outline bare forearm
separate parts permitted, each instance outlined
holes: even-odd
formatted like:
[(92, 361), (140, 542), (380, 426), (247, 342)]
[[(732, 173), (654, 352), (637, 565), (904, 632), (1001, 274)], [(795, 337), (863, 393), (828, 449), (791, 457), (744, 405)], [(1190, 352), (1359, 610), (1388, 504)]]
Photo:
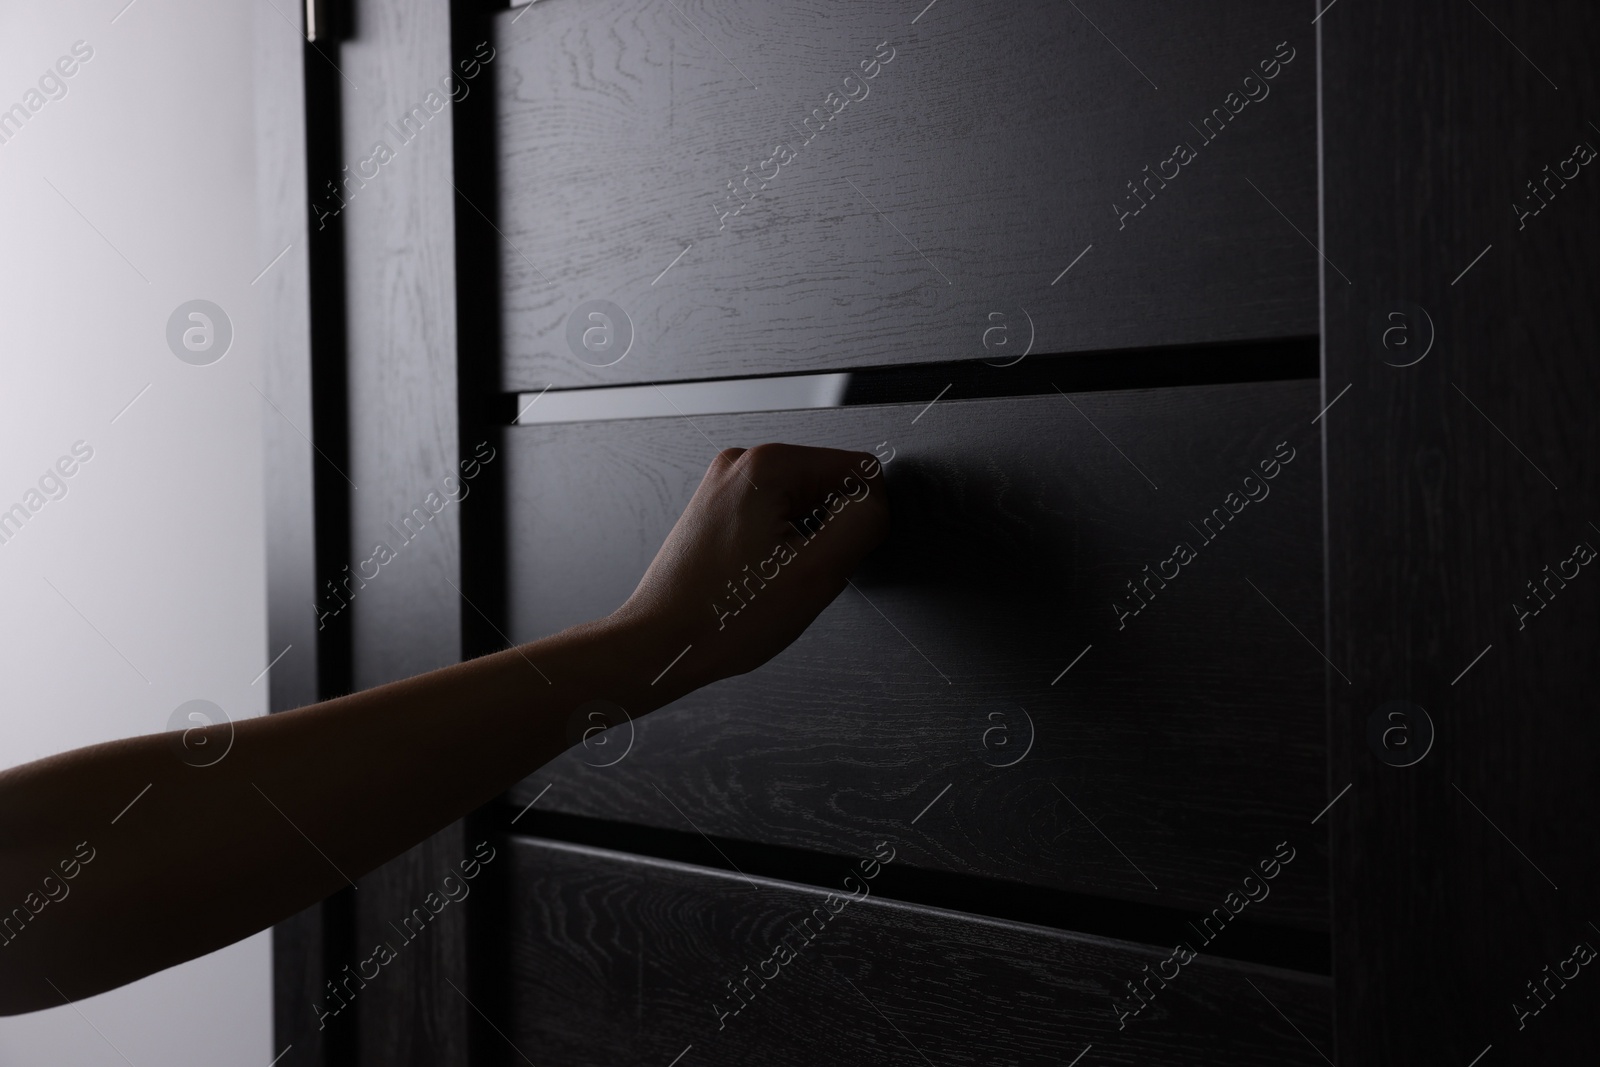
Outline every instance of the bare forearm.
[(0, 774), (0, 1012), (26, 1011), (85, 996), (229, 944), (302, 909), (409, 848), (506, 789), (568, 747), (571, 714), (592, 699), (614, 700), (636, 718), (686, 690), (681, 684), (649, 682), (666, 663), (660, 642), (635, 628), (600, 622), (498, 654), (290, 712), (239, 722), (227, 757), (202, 768), (183, 762), (173, 734), (143, 736), (79, 750)]
[[(789, 644), (842, 589), (851, 570), (887, 533), (887, 512), (877, 460), (862, 453), (768, 445), (721, 452), (632, 596), (609, 618), (515, 649), (298, 710), (239, 723), (225, 757), (185, 761), (175, 734), (144, 736), (78, 750), (0, 773), (0, 1015), (32, 1010), (102, 991), (223, 946), (287, 917), (413, 846), (561, 753), (573, 739), (568, 723), (591, 701), (608, 700), (637, 718), (710, 681), (755, 669)], [(767, 590), (735, 611), (716, 604), (754, 561), (767, 576), (742, 578)], [(194, 738), (222, 748), (227, 727)]]

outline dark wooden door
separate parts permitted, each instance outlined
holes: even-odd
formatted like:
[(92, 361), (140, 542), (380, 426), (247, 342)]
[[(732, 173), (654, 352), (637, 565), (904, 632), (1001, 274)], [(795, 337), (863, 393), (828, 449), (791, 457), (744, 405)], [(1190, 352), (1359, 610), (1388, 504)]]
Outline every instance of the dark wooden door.
[[(305, 234), (281, 287), (266, 392), (284, 419), (274, 440), (273, 641), (316, 651), (274, 678), (274, 708), (423, 670), (606, 613), (629, 591), (717, 448), (778, 439), (865, 449), (886, 457), (896, 533), (809, 632), (767, 668), (593, 736), (479, 813), (278, 930), (277, 1014), (288, 1063), (1280, 1063), (1569, 1062), (1596, 1039), (1573, 946), (1590, 939), (1596, 730), (1585, 710), (1596, 630), (1577, 544), (1600, 543), (1593, 500), (1589, 181), (1592, 15), (1587, 9), (1229, 3), (1021, 4), (552, 0), (506, 9), (466, 0), (353, 1), (316, 44), (269, 61), (285, 89), (263, 106), (263, 127), (305, 151), (271, 156), (264, 246)], [(497, 851), (478, 890), (324, 1026), (327, 984), (479, 841)], [(432, 521), (398, 568), (317, 626), (346, 565), (462, 461), (488, 456), (470, 499)]]
[[(1275, 4), (1242, 2), (1229, 20), (1156, 0), (1118, 14), (1037, 3), (1002, 9), (873, 4), (589, 5), (562, 0), (498, 11), (419, 0), (402, 8), (358, 2), (303, 59), (310, 196), (310, 369), (284, 386), (313, 413), (319, 457), (291, 456), (315, 498), (316, 549), (295, 574), (329, 607), (345, 562), (460, 460), (491, 454), (473, 497), (416, 538), (403, 571), (352, 596), (315, 635), (322, 693), (372, 684), (605, 613), (626, 594), (718, 445), (780, 439), (858, 447), (886, 457), (900, 532), (802, 641), (764, 671), (577, 747), (478, 817), (419, 847), (283, 930), (279, 1023), (310, 1063), (417, 1063), (696, 1054), (700, 1062), (800, 1062), (934, 1046), (952, 1063), (1030, 1056), (1206, 1059), (1223, 1047), (1239, 1062), (1316, 1062), (1331, 1033), (1326, 849), (1310, 816), (1323, 801), (1321, 464), (1315, 419), (1316, 256), (1302, 236), (1315, 214), (1315, 72), (1309, 36)], [(833, 924), (786, 994), (802, 1015), (848, 1011), (849, 1027), (829, 1037), (746, 1014), (737, 1041), (715, 1041), (716, 1018), (661, 988), (710, 990), (876, 842), (893, 851), (873, 901)], [(481, 890), (324, 1028), (325, 986), (479, 838), (508, 856)], [(1000, 1004), (1010, 1027), (1050, 1011), (1037, 1035), (997, 1046), (986, 1036)], [(934, 1009), (974, 981), (991, 987), (985, 1002)], [(773, 891), (741, 899), (726, 871)], [(609, 946), (597, 962), (572, 916)]]

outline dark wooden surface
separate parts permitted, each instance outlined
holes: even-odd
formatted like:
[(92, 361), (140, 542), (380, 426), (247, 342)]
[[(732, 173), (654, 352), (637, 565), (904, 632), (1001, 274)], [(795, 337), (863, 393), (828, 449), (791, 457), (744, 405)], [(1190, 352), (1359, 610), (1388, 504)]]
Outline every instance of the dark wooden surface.
[[(1541, 991), (1550, 1004), (1520, 1024), (1514, 1005), (1540, 1006), (1526, 985), (1556, 971), (1580, 941), (1600, 947), (1594, 826), (1600, 821), (1597, 614), (1600, 580), (1587, 565), (1520, 628), (1514, 602), (1539, 607), (1526, 585), (1570, 557), (1579, 541), (1600, 547), (1597, 479), (1595, 246), (1600, 236), (1600, 173), (1589, 163), (1520, 228), (1513, 202), (1537, 203), (1526, 184), (1569, 157), (1578, 141), (1600, 148), (1592, 47), (1600, 37), (1600, 11), (1590, 4), (1423, 3), (1372, 7), (1340, 3), (1322, 18), (1326, 253), (1354, 282), (1325, 274), (1327, 398), (1352, 385), (1327, 418), (1331, 657), (1354, 682), (1332, 678), (1330, 796), (1354, 783), (1331, 813), (1341, 1065), (1591, 1063), (1600, 1038), (1593, 964)], [(1381, 763), (1367, 743), (1368, 716), (1393, 699), (1425, 708), (1437, 732), (1430, 754), (1402, 769)], [(1426, 321), (1411, 311), (1409, 349), (1373, 347), (1368, 323), (1403, 308), (1400, 300), (1424, 307), (1438, 336), (1431, 353), (1414, 367), (1394, 367), (1422, 355)]]
[[(507, 430), (510, 637), (526, 641), (613, 610), (631, 591), (718, 448), (777, 440), (896, 453), (887, 468), (894, 532), (841, 596), (791, 648), (756, 673), (709, 687), (640, 722), (625, 759), (626, 726), (571, 751), (521, 784), (511, 799), (545, 809), (838, 854), (864, 833), (903, 838), (902, 862), (1195, 910), (1215, 908), (1267, 849), (1289, 839), (1300, 856), (1255, 917), (1310, 929), (1327, 928), (1324, 828), (1310, 823), (1325, 802), (1325, 728), (1321, 634), (1320, 466), (1315, 383), (1289, 382), (939, 403), (752, 415), (520, 427)], [(1296, 456), (1211, 544), (1192, 529), (1285, 440)], [(1198, 556), (1121, 632), (1111, 601), (1185, 540)]]
[[(449, 503), (402, 541), (402, 523), (418, 509), (429, 516), (428, 494), (440, 500), (459, 477), (458, 451), (452, 116), (448, 102), (404, 143), (391, 128), (426, 98), (453, 69), (449, 5), (444, 0), (358, 1), (350, 37), (338, 51), (345, 86), (343, 120), (345, 161), (354, 173), (381, 140), (394, 152), (340, 212), (345, 237), (351, 502), (351, 571), (383, 541), (396, 553), (350, 601), (337, 623), (351, 626), (354, 687), (366, 688), (456, 662), (462, 652), (460, 581), (461, 549), (458, 504)], [(448, 907), (358, 994), (359, 1063), (376, 1067), (426, 1067), (467, 1062), (473, 1011), (462, 991), (470, 989), (466, 908)], [(459, 822), (359, 880), (351, 960), (330, 960), (333, 971), (371, 955), (376, 944), (397, 939), (396, 929), (469, 851)]]
[[(1224, 9), (1169, 0), (1074, 5), (1037, 0), (1002, 5), (857, 2), (562, 1), (509, 10), (498, 17), (502, 263), (505, 281), (505, 390), (769, 373), (1013, 355), (1034, 331), (1035, 351), (1066, 352), (1313, 334), (1317, 328), (1316, 255), (1304, 236), (1316, 229), (1315, 70), (1311, 5), (1242, 0)], [(625, 360), (602, 370), (579, 361), (567, 345), (566, 318), (582, 301), (610, 299), (630, 316), (636, 340)], [(808, 145), (800, 124), (886, 40), (894, 56)], [(718, 222), (726, 182), (756, 172), (784, 141), (798, 153), (740, 215)], [(1121, 220), (1112, 203), (1139, 207), (1130, 190), (1186, 142), (1195, 153), (1137, 215)], [(1244, 80), (1283, 43), (1292, 61), (1244, 102)], [(1011, 332), (1006, 349), (989, 333), (1000, 322)]]
[[(808, 941), (791, 930), (828, 896), (825, 890), (535, 839), (505, 841), (510, 880), (510, 1014), (502, 1023), (507, 1039), (528, 1062), (579, 1065), (652, 1064), (712, 1065), (917, 1064), (1070, 1064), (1140, 1064), (1322, 1065), (1330, 1042), (1331, 991), (1327, 980), (1198, 957), (1120, 1030), (1112, 999), (1135, 1003), (1122, 984), (1167, 959), (1173, 949), (1085, 937), (867, 898), (844, 906)], [(734, 1016), (718, 1017), (737, 1004), (724, 983), (758, 970), (784, 934), (802, 949)], [(865, 837), (851, 843), (867, 859), (878, 842)]]
[[(270, 0), (255, 3), (254, 68), (256, 123), (257, 259), (266, 272), (252, 284), (259, 291), (262, 412), (267, 569), (268, 643), (262, 651), (264, 665), (283, 653), (266, 678), (271, 712), (301, 707), (318, 699), (318, 635), (310, 607), (316, 592), (315, 455), (307, 436), (313, 428), (304, 44), (286, 28)], [(320, 903), (275, 926), (273, 963), (274, 1055), (287, 1047), (294, 1049), (293, 1067), (329, 1067), (331, 1050), (308, 1004), (320, 996), (326, 978), (323, 948), (328, 927), (327, 904)]]

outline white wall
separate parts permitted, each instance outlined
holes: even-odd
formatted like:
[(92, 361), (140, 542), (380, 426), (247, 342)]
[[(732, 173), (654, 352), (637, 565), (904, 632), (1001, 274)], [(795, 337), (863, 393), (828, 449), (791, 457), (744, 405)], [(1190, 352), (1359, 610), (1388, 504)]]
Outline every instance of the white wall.
[[(265, 712), (265, 626), (259, 359), (253, 280), (261, 269), (255, 242), (251, 6), (238, 0), (16, 0), (0, 3), (0, 109), (31, 102), (26, 93), (80, 40), (93, 50), (55, 99), (31, 98), (38, 107), (0, 147), (0, 510), (24, 502), (49, 466), (83, 440), (94, 454), (0, 549), (0, 767), (101, 740), (166, 729), (172, 710), (194, 697), (213, 701), (236, 719)], [(272, 1061), (269, 937), (264, 933), (223, 951), (76, 1005), (0, 1020), (0, 1065), (260, 1065)], [(221, 305), (234, 326), (231, 350), (209, 367), (184, 363), (168, 349), (166, 322), (177, 305), (199, 297)], [(279, 0), (286, 15), (297, 16), (296, 0)]]

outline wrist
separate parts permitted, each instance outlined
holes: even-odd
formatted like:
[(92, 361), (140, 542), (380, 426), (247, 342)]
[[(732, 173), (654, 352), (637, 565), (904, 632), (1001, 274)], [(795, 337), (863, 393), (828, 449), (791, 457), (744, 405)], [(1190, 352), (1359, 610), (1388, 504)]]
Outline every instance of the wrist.
[[(559, 714), (538, 717), (532, 727), (539, 735), (537, 748), (550, 750), (546, 760), (585, 736), (595, 724), (612, 718), (608, 705), (621, 709), (628, 719), (637, 719), (681, 697), (713, 679), (703, 676), (695, 655), (701, 647), (646, 613), (621, 610), (497, 655), (511, 703), (522, 708), (530, 695), (536, 703), (559, 710)], [(675, 661), (690, 643), (696, 646)]]
[(614, 701), (633, 715), (643, 715), (672, 702), (716, 679), (708, 669), (710, 649), (703, 635), (689, 633), (685, 627), (624, 607), (581, 628), (593, 645), (592, 667), (595, 698)]

